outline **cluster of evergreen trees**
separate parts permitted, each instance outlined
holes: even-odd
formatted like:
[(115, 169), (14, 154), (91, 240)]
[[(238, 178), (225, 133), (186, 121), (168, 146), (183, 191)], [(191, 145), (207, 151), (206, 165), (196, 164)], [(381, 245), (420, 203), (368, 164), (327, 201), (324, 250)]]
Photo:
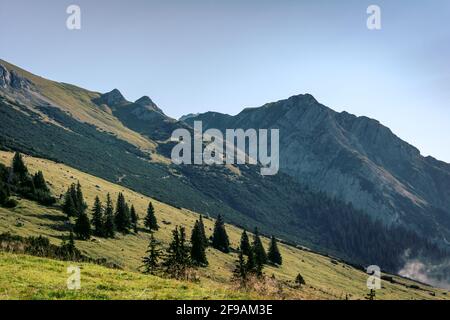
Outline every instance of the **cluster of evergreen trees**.
[(51, 205), (55, 203), (56, 199), (51, 194), (44, 177), (43, 173), (39, 171), (32, 175), (29, 172), (27, 167), (24, 162), (21, 153), (16, 152), (12, 161), (11, 167), (7, 167), (3, 165), (0, 165), (0, 206), (13, 207), (17, 205), (17, 202), (9, 197), (13, 194), (38, 202), (43, 205)]
[[(98, 196), (94, 200), (91, 212), (93, 217), (90, 220), (86, 211), (88, 207), (84, 201), (82, 188), (79, 182), (77, 184), (72, 184), (65, 194), (62, 208), (69, 218), (74, 216), (75, 220), (74, 231), (78, 238), (84, 240), (89, 239), (92, 235), (100, 237), (111, 238), (115, 237), (116, 232), (127, 234), (131, 232), (138, 233), (138, 215), (135, 209), (134, 205), (129, 206), (123, 194), (119, 193), (117, 199), (115, 208), (108, 192), (106, 199), (106, 203), (104, 206)], [(159, 229), (153, 206), (150, 201), (144, 223), (145, 227), (150, 231)]]
[(143, 260), (144, 272), (154, 274), (159, 270), (171, 277), (179, 279), (184, 279), (188, 278), (188, 271), (193, 267), (205, 267), (209, 264), (206, 255), (206, 249), (208, 245), (203, 221), (202, 217), (194, 223), (190, 239), (190, 246), (188, 243), (185, 228), (176, 226), (172, 233), (172, 240), (168, 247), (164, 252), (160, 249), (158, 241), (155, 238), (153, 232), (151, 234), (147, 252)]
[[(191, 235), (189, 245), (186, 236), (186, 232), (184, 227), (176, 227), (172, 232), (172, 239), (170, 245), (165, 251), (161, 250), (157, 240), (156, 240), (152, 232), (146, 255), (143, 259), (143, 263), (145, 268), (144, 272), (154, 274), (158, 271), (162, 271), (170, 276), (178, 279), (187, 277), (188, 271), (191, 267), (204, 267), (208, 265), (206, 253), (206, 248), (210, 245), (215, 249), (225, 253), (230, 253), (230, 245), (229, 238), (227, 234), (223, 217), (219, 215), (215, 222), (213, 233), (209, 241), (206, 235), (202, 215), (194, 224)], [(272, 236), (269, 250), (267, 254), (264, 248), (257, 228), (255, 228), (254, 237), (251, 245), (246, 231), (243, 231), (241, 238), (239, 254), (239, 259), (236, 265), (235, 276), (244, 280), (251, 274), (262, 277), (264, 265), (270, 263), (274, 265), (282, 265), (282, 258), (279, 251), (276, 238)]]
[(278, 247), (276, 238), (272, 235), (269, 249), (267, 253), (266, 252), (263, 245), (257, 228), (255, 228), (252, 244), (250, 241), (246, 231), (244, 230), (241, 236), (238, 261), (237, 260), (234, 272), (234, 277), (244, 282), (248, 279), (249, 275), (254, 275), (260, 278), (263, 274), (264, 265), (270, 263), (274, 265), (282, 265), (282, 257)]

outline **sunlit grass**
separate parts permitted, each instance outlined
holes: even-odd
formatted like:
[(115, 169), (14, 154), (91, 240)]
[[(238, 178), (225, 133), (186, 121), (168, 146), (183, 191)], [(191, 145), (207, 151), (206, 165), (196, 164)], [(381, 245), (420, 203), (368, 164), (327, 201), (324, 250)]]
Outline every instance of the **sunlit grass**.
[[(249, 298), (248, 294), (236, 293), (230, 281), (237, 254), (224, 254), (211, 248), (207, 250), (210, 266), (198, 270), (200, 284), (184, 283), (145, 276), (138, 273), (142, 258), (145, 253), (150, 234), (142, 231), (138, 234), (118, 235), (116, 239), (93, 238), (89, 241), (76, 241), (77, 247), (92, 258), (104, 258), (122, 266), (125, 271), (112, 270), (93, 265), (85, 265), (85, 282), (80, 292), (66, 292), (65, 285), (67, 263), (23, 256), (1, 255), (0, 296), (6, 298), (105, 299), (128, 299), (139, 298), (138, 293), (144, 290), (149, 281), (153, 291), (146, 294), (143, 298), (160, 299), (197, 298)], [(368, 291), (366, 286), (367, 274), (342, 263), (333, 264), (330, 258), (314, 253), (284, 245), (280, 245), (284, 263), (280, 268), (267, 267), (264, 272), (269, 276), (273, 275), (284, 284), (283, 297), (290, 299), (344, 299), (347, 294), (350, 299), (363, 299)], [(91, 206), (97, 194), (103, 201), (109, 192), (114, 199), (119, 192), (123, 192), (127, 200), (134, 204), (142, 220), (149, 201), (153, 202), (160, 227), (154, 236), (166, 247), (173, 229), (176, 225), (185, 226), (189, 235), (192, 226), (199, 215), (188, 210), (175, 208), (142, 195), (125, 188), (58, 163), (26, 156), (24, 159), (31, 172), (42, 170), (47, 181), (51, 182), (52, 192), (57, 196), (62, 195), (70, 184), (79, 180), (82, 185), (86, 201)], [(57, 208), (47, 208), (30, 201), (21, 199), (17, 208), (11, 209), (0, 208), (0, 232), (10, 232), (21, 236), (42, 235), (49, 237), (52, 243), (59, 244), (68, 233), (64, 214)], [(450, 298), (444, 291), (421, 285), (424, 290), (414, 290), (402, 284), (393, 284), (383, 281), (383, 289), (377, 291), (377, 299), (446, 299)], [(242, 230), (227, 224), (227, 230), (233, 248), (237, 248)], [(298, 273), (302, 274), (308, 284), (300, 289), (295, 289), (290, 286)], [(9, 165), (13, 153), (0, 152), (0, 162)], [(209, 236), (212, 232), (214, 220), (205, 218), (206, 231)], [(395, 277), (397, 281), (409, 285), (413, 282)], [(268, 239), (263, 238), (264, 245), (268, 248)], [(432, 296), (429, 292), (435, 292), (436, 296)], [(266, 298), (279, 298), (272, 295)]]

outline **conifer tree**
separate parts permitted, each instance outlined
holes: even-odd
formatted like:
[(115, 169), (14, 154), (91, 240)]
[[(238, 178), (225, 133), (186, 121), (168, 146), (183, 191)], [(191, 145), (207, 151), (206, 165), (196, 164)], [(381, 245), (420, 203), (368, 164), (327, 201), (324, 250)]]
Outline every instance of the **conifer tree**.
[(200, 215), (199, 223), (199, 227), (204, 244), (205, 248), (206, 247), (209, 245), (208, 238), (206, 236), (205, 227), (203, 221), (202, 215)]
[(59, 255), (68, 260), (74, 261), (78, 261), (81, 258), (82, 254), (76, 247), (74, 238), (73, 233), (71, 230), (69, 235), (68, 240), (64, 239), (58, 250), (59, 251)]
[(78, 214), (78, 200), (77, 187), (74, 183), (72, 183), (69, 188), (70, 195), (71, 195), (75, 208)]
[(72, 230), (71, 232), (70, 230), (68, 243), (69, 247), (70, 247), (74, 249), (75, 249), (75, 240), (73, 234)]
[(110, 238), (114, 238), (115, 234), (115, 221), (113, 204), (109, 192), (107, 195), (107, 200), (105, 210), (105, 214), (104, 233), (105, 237)]
[(271, 241), (267, 257), (270, 262), (274, 264), (281, 265), (282, 263), (282, 257), (279, 251), (276, 238), (273, 235), (271, 238)]
[(93, 234), (97, 236), (101, 237), (105, 235), (105, 223), (103, 213), (103, 209), (102, 204), (98, 196), (96, 196), (93, 206), (92, 211), (92, 218)]
[(254, 252), (252, 247), (250, 247), (249, 253), (247, 257), (246, 268), (247, 272), (250, 274), (258, 275), (262, 275), (262, 271), (263, 267), (262, 265), (258, 265), (256, 261)]
[(69, 188), (65, 194), (64, 197), (64, 202), (62, 207), (63, 211), (68, 217), (72, 217), (77, 215), (77, 209), (73, 197), (70, 186)]
[(35, 188), (43, 191), (44, 192), (49, 192), (49, 189), (47, 185), (43, 174), (42, 171), (38, 171), (33, 177), (33, 181)]
[(63, 211), (70, 217), (73, 216), (77, 216), (85, 212), (87, 206), (84, 200), (82, 190), (79, 181), (76, 186), (73, 182), (68, 189), (64, 197)]
[(303, 277), (299, 272), (297, 276), (296, 275), (295, 283), (299, 286), (305, 285), (306, 283)]
[(21, 180), (28, 175), (28, 170), (23, 160), (22, 155), (18, 152), (16, 152), (13, 158), (12, 163), (12, 172)]
[(184, 227), (176, 227), (172, 232), (172, 240), (167, 251), (163, 264), (165, 268), (167, 274), (173, 277), (178, 279), (186, 277), (186, 273), (187, 269), (190, 265), (189, 249), (186, 245), (186, 238), (185, 231)]
[(156, 217), (154, 212), (154, 208), (151, 202), (150, 201), (148, 206), (147, 213), (147, 214), (144, 220), (144, 224), (147, 229), (151, 231), (157, 231), (159, 228)]
[(223, 217), (219, 214), (215, 223), (213, 234), (212, 245), (214, 248), (225, 253), (229, 253), (229, 240), (225, 227)]
[(241, 249), (239, 252), (238, 260), (236, 261), (235, 268), (233, 272), (233, 278), (241, 282), (241, 286), (245, 286), (246, 283), (248, 278), (248, 272), (246, 263), (244, 257), (243, 251)]
[(180, 239), (179, 262), (187, 268), (191, 265), (190, 254), (186, 238), (186, 232), (184, 227), (180, 227), (179, 230)]
[(147, 255), (143, 258), (143, 263), (145, 268), (144, 273), (155, 274), (158, 268), (159, 264), (159, 260), (161, 256), (161, 251), (158, 247), (158, 244), (154, 236), (153, 232), (151, 232), (149, 245), (148, 246), (148, 250), (146, 251)]
[(90, 238), (91, 234), (91, 227), (89, 219), (86, 213), (82, 212), (76, 219), (75, 225), (74, 227), (74, 231), (78, 238), (82, 240), (87, 240)]
[(197, 266), (204, 266), (208, 265), (208, 263), (205, 251), (205, 244), (204, 240), (199, 221), (197, 220), (194, 225), (191, 236), (191, 259), (193, 264)]
[(80, 182), (78, 181), (76, 188), (76, 195), (74, 198), (75, 203), (78, 213), (79, 214), (80, 214), (84, 213), (87, 207), (87, 206), (84, 200), (82, 189)]
[(246, 230), (245, 229), (242, 233), (240, 243), (240, 249), (244, 255), (248, 256), (246, 257), (250, 256), (251, 252), (251, 247), (248, 236), (246, 232)]
[(124, 195), (121, 193), (119, 193), (116, 206), (115, 219), (115, 224), (117, 231), (124, 233), (124, 234), (129, 232), (129, 229), (131, 225), (131, 221), (129, 213), (128, 205), (126, 203)]
[(32, 190), (34, 187), (34, 191), (32, 195), (32, 199), (37, 201), (38, 202), (43, 205), (53, 205), (56, 201), (56, 199), (51, 195), (50, 190), (48, 187), (43, 174), (42, 171), (38, 171), (33, 175), (32, 180)]
[(264, 248), (260, 238), (258, 229), (256, 228), (255, 227), (254, 235), (253, 246), (253, 250), (255, 258), (255, 262), (257, 267), (261, 267), (263, 265), (267, 263), (267, 255)]
[(131, 225), (135, 233), (138, 233), (138, 217), (134, 207), (134, 205), (132, 205), (130, 211), (130, 215)]

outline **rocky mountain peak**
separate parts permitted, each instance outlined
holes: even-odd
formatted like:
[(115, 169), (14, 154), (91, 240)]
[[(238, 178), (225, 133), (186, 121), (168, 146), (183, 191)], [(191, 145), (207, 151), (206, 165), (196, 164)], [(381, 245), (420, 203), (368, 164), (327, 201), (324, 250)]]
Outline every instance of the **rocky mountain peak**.
[(289, 98), (289, 100), (293, 100), (293, 101), (305, 103), (312, 104), (318, 104), (319, 102), (315, 99), (313, 95), (307, 93), (305, 94), (301, 94), (295, 95)]
[(105, 104), (109, 106), (118, 106), (127, 103), (127, 101), (118, 89), (113, 89), (113, 90), (107, 93), (103, 94), (98, 98), (94, 100), (95, 103), (100, 104)]
[(162, 110), (147, 96), (144, 96), (135, 101), (135, 105), (136, 104), (143, 107), (148, 110), (157, 112), (163, 114), (164, 114)]

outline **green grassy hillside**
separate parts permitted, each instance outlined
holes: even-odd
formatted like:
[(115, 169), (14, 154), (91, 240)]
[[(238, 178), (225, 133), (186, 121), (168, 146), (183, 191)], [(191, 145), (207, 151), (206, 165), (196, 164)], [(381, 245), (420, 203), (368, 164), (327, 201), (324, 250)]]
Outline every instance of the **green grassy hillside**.
[(40, 258), (24, 255), (18, 255), (0, 252), (0, 300), (13, 299), (140, 299), (256, 299), (257, 295), (225, 289), (210, 284), (206, 285), (184, 282), (145, 275), (133, 272), (111, 269), (92, 264), (83, 263), (77, 264), (81, 270), (81, 290), (68, 290), (66, 285), (67, 277), (67, 267), (72, 266), (73, 263)]
[[(237, 254), (225, 254), (209, 248), (207, 253), (210, 264), (207, 268), (199, 269), (200, 284), (183, 283), (191, 289), (181, 293), (174, 289), (180, 283), (138, 274), (141, 258), (145, 253), (149, 238), (149, 233), (141, 232), (135, 235), (118, 236), (114, 239), (93, 238), (89, 241), (76, 241), (77, 247), (92, 258), (105, 258), (120, 265), (125, 271), (115, 271), (92, 265), (84, 265), (88, 271), (90, 292), (80, 293), (80, 298), (86, 297), (111, 298), (136, 298), (136, 292), (142, 289), (145, 283), (160, 288), (161, 292), (157, 298), (169, 298), (172, 293), (175, 298), (233, 298), (250, 297), (247, 293), (229, 294), (227, 290), (236, 290), (230, 280)], [(367, 292), (366, 284), (367, 274), (343, 263), (315, 253), (285, 245), (280, 245), (284, 263), (280, 268), (267, 267), (264, 272), (269, 276), (274, 275), (283, 289), (282, 292), (271, 287), (263, 288), (253, 295), (258, 297), (296, 299), (342, 299), (347, 295), (352, 299), (363, 299)], [(133, 203), (142, 219), (149, 201), (153, 202), (161, 228), (154, 235), (166, 245), (170, 238), (171, 230), (177, 225), (186, 226), (188, 234), (199, 214), (188, 210), (175, 208), (144, 196), (133, 191), (55, 162), (31, 157), (23, 158), (31, 172), (42, 170), (54, 194), (58, 196), (63, 193), (70, 184), (79, 180), (82, 185), (86, 201), (91, 205), (97, 194), (104, 200), (108, 191), (114, 198), (120, 192), (124, 193), (127, 200)], [(26, 292), (35, 292), (37, 298), (72, 298), (60, 292), (65, 285), (66, 276), (64, 267), (67, 263), (7, 254), (1, 254), (2, 270), (0, 280), (0, 296), (7, 298), (26, 298), (35, 297)], [(33, 235), (43, 235), (49, 237), (52, 243), (60, 244), (62, 237), (68, 234), (65, 216), (58, 208), (43, 207), (34, 202), (20, 199), (17, 207), (13, 209), (0, 208), (0, 231), (24, 236)], [(396, 283), (382, 281), (383, 289), (377, 292), (377, 299), (443, 299), (450, 298), (445, 291), (418, 284), (419, 289), (409, 288), (415, 282), (395, 277)], [(27, 280), (24, 276), (15, 272), (14, 263), (24, 264), (29, 273), (41, 273), (41, 278)], [(238, 227), (227, 225), (232, 247), (237, 248), (241, 231)], [(302, 274), (308, 284), (300, 289), (296, 289), (292, 284), (295, 277), (298, 273)], [(117, 280), (111, 289), (99, 290), (97, 294), (94, 286), (107, 282), (110, 277)], [(0, 152), (0, 162), (6, 164), (11, 163), (12, 153)], [(214, 220), (205, 218), (206, 233), (211, 235)], [(130, 275), (130, 281), (124, 280), (123, 284), (115, 275), (122, 273)], [(222, 292), (214, 294), (216, 287), (224, 288)], [(262, 239), (267, 249), (269, 239)], [(151, 294), (142, 298), (150, 298)]]

